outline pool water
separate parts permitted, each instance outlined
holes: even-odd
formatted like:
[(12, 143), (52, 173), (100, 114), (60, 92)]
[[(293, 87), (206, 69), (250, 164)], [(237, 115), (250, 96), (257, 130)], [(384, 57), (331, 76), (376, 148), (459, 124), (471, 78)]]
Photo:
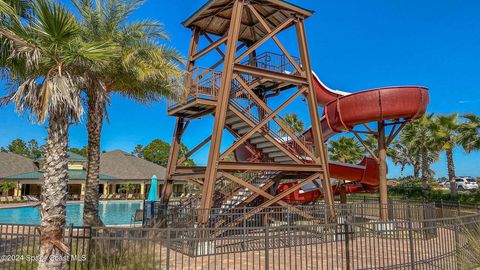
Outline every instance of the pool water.
[[(107, 202), (100, 202), (99, 207), (99, 215), (105, 225), (126, 225), (131, 224), (132, 218), (137, 210), (143, 208), (143, 201), (109, 201)], [(18, 207), (14, 208), (0, 209), (0, 224), (31, 224), (36, 225), (40, 224), (40, 215), (39, 208), (29, 207)], [(76, 226), (81, 226), (83, 223), (83, 203), (72, 202), (67, 204), (67, 225), (72, 223)]]

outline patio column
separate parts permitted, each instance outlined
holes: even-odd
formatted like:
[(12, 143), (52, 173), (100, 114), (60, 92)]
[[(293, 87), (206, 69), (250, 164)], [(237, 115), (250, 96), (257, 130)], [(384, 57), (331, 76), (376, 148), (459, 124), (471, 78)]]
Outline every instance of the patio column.
[(84, 196), (85, 194), (85, 184), (81, 184), (81, 187), (80, 196)]
[(106, 182), (103, 186), (103, 195), (108, 195), (108, 185)]
[(22, 184), (18, 183), (15, 188), (14, 191), (14, 196), (21, 196), (22, 194), (21, 195), (22, 191)]
[(140, 185), (140, 193), (143, 197), (145, 194), (145, 184), (143, 183), (141, 184)]

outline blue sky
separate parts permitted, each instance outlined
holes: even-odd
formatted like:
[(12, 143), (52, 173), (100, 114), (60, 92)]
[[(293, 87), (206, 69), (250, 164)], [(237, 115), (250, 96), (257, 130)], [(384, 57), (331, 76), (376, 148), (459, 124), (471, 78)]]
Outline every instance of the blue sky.
[[(338, 0), (293, 0), (294, 3), (316, 11), (315, 15), (306, 22), (312, 64), (316, 72), (325, 83), (333, 88), (352, 92), (378, 87), (396, 85), (421, 85), (429, 87), (431, 98), (429, 112), (442, 113), (458, 112), (463, 113), (473, 112), (480, 115), (480, 97), (478, 93), (480, 62), (480, 18), (478, 14), (480, 2), (475, 0), (425, 0), (421, 1), (411, 0)], [(105, 124), (102, 139), (102, 148), (107, 151), (117, 149), (131, 151), (136, 144), (146, 144), (156, 137), (171, 142), (174, 119), (167, 116), (164, 102), (147, 107), (114, 95), (109, 111), (110, 122)], [(171, 37), (171, 44), (185, 55), (188, 50), (190, 31), (179, 24), (206, 1), (190, 0), (175, 1), (157, 0), (148, 0), (134, 15), (132, 19), (150, 18), (163, 22)], [(4, 146), (13, 139), (20, 137), (27, 140), (33, 137), (41, 141), (47, 136), (44, 127), (30, 124), (27, 119), (16, 115), (12, 106), (0, 109), (0, 146)], [(480, 158), (480, 153), (466, 155), (460, 148), (454, 153), (458, 175), (480, 176), (477, 163)], [(211, 120), (191, 124), (187, 145), (200, 141), (211, 132)], [(81, 147), (87, 143), (85, 122), (71, 128), (70, 146)], [(444, 158), (432, 167), (439, 176), (446, 176), (446, 165)], [(389, 177), (400, 176), (400, 169), (391, 165), (389, 169)], [(195, 157), (198, 163), (204, 163), (205, 150)], [(285, 44), (293, 33), (287, 33), (281, 36)], [(412, 172), (408, 168), (405, 174)]]

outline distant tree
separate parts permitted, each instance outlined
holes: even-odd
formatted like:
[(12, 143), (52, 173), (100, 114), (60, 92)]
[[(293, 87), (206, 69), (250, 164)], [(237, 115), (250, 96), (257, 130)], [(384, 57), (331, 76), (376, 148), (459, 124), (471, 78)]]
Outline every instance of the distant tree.
[(31, 157), (30, 152), (28, 148), (26, 143), (21, 139), (18, 138), (18, 139), (13, 140), (7, 147), (8, 152), (20, 155), (26, 157), (30, 158)]
[[(141, 150), (142, 156), (145, 159), (152, 162), (165, 167), (167, 166), (169, 156), (170, 152), (170, 144), (160, 139), (155, 139), (147, 145)], [(180, 148), (180, 157), (183, 157), (188, 152), (188, 148), (182, 144)], [(194, 166), (195, 164), (192, 159), (188, 159), (181, 165), (186, 166)]]
[(360, 144), (356, 140), (352, 138), (348, 138), (342, 135), (339, 139), (331, 141), (330, 144), (329, 151), (330, 155), (329, 155), (332, 160), (345, 163), (350, 163), (354, 164), (360, 162), (364, 155), (364, 150)]
[(20, 155), (28, 158), (35, 159), (39, 158), (41, 156), (42, 152), (42, 148), (36, 140), (34, 139), (30, 140), (27, 144), (26, 142), (19, 138), (14, 140), (5, 148), (2, 147), (0, 150), (2, 152), (8, 152)]
[[(288, 113), (290, 114), (287, 114), (281, 119), (282, 123), (296, 135), (301, 134), (304, 130), (304, 123), (303, 121), (299, 119), (298, 114), (293, 113), (293, 114)], [(286, 131), (280, 128), (278, 132), (282, 136), (286, 136)]]
[(409, 165), (413, 166), (414, 178), (419, 178), (420, 174), (420, 168), (421, 164), (419, 156), (412, 153), (411, 149), (404, 144), (400, 141), (394, 141), (391, 148), (389, 149), (391, 159), (395, 165), (401, 165), (401, 174), (403, 174), (405, 167)]
[(3, 196), (8, 196), (9, 191), (15, 188), (16, 188), (16, 184), (13, 182), (1, 182), (0, 185), (0, 189), (2, 192)]
[(30, 153), (30, 157), (34, 159), (37, 159), (41, 157), (43, 151), (43, 147), (38, 145), (40, 144), (34, 139), (32, 139), (27, 143), (27, 147)]
[(433, 115), (426, 115), (419, 119), (411, 122), (405, 126), (400, 135), (400, 141), (409, 149), (409, 153), (420, 160), (420, 170), (422, 175), (423, 189), (428, 190), (430, 189), (429, 182), (433, 177), (434, 173), (430, 165), (439, 160), (440, 157), (438, 149), (432, 142), (432, 136), (431, 124), (433, 120)]
[(126, 193), (125, 198), (126, 199), (128, 199), (128, 195), (134, 191), (136, 187), (134, 184), (128, 183), (126, 184), (122, 184), (120, 187), (120, 191), (124, 191)]
[(437, 147), (438, 150), (445, 151), (447, 162), (448, 175), (450, 183), (450, 190), (452, 195), (457, 195), (458, 193), (457, 187), (455, 179), (456, 175), (455, 170), (454, 157), (453, 152), (458, 144), (459, 140), (459, 130), (461, 125), (458, 121), (458, 114), (452, 114), (450, 115), (443, 115), (435, 117), (433, 120), (430, 127), (432, 134), (432, 138), (431, 142), (434, 147)]
[(88, 157), (88, 148), (87, 146), (83, 146), (85, 147), (78, 149), (80, 148), (69, 148), (69, 152), (74, 153), (80, 155), (84, 157)]
[(463, 149), (468, 153), (473, 151), (480, 150), (480, 117), (476, 115), (472, 114), (468, 114), (461, 116), (466, 120), (461, 123), (459, 130), (458, 142), (462, 145)]
[(143, 158), (143, 145), (139, 144), (137, 144), (134, 149), (131, 153), (133, 155), (137, 157)]

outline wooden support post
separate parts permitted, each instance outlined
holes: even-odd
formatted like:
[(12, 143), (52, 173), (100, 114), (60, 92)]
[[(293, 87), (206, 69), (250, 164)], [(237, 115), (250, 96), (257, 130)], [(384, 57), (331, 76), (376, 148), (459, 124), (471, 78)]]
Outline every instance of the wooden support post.
[[(232, 9), (232, 15), (227, 38), (227, 46), (225, 56), (221, 82), (217, 102), (214, 120), (214, 126), (212, 135), (211, 144), (203, 189), (202, 192), (202, 198), (200, 206), (201, 209), (210, 209), (212, 205), (213, 194), (217, 176), (217, 169), (220, 153), (220, 147), (225, 124), (228, 103), (229, 93), (233, 76), (233, 66), (236, 55), (236, 50), (244, 5), (244, 0), (236, 0)], [(209, 215), (200, 215), (199, 223), (206, 224), (209, 218)]]
[(167, 171), (165, 184), (163, 186), (161, 195), (161, 199), (160, 199), (162, 203), (168, 203), (170, 199), (171, 195), (173, 191), (173, 179), (172, 177), (176, 169), (179, 156), (180, 149), (181, 143), (181, 138), (183, 134), (184, 130), (184, 118), (177, 118), (174, 136), (173, 137), (172, 144), (170, 149), (169, 158), (167, 166)]
[(317, 107), (317, 101), (314, 86), (312, 75), (312, 71), (305, 30), (304, 21), (302, 18), (298, 18), (296, 25), (297, 38), (299, 46), (299, 50), (301, 57), (302, 66), (305, 72), (309, 88), (307, 97), (310, 116), (312, 127), (312, 136), (315, 147), (320, 158), (319, 166), (324, 166), (322, 176), (324, 200), (329, 210), (329, 218), (332, 219), (335, 217), (335, 211), (333, 205), (334, 201), (328, 168), (328, 159), (326, 155), (325, 147), (322, 131), (320, 125), (320, 119)]
[(380, 203), (380, 216), (381, 220), (386, 221), (388, 218), (388, 210), (387, 206), (388, 202), (387, 177), (387, 156), (386, 152), (387, 150), (385, 132), (385, 123), (382, 121), (378, 121), (378, 142), (379, 160), (378, 165), (379, 163), (379, 181)]
[(347, 196), (346, 189), (345, 185), (346, 185), (345, 181), (342, 181), (340, 185), (340, 200), (341, 204), (347, 204)]

